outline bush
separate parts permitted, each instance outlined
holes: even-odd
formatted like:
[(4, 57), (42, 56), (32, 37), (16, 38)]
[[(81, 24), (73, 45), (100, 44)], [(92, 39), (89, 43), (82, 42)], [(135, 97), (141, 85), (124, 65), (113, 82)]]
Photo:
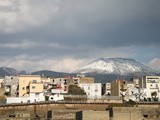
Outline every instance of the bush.
[(86, 95), (85, 91), (83, 89), (76, 85), (69, 85), (68, 90), (68, 94), (75, 95)]
[(130, 100), (126, 103), (130, 106), (132, 106), (136, 105), (136, 102), (132, 100)]
[(5, 92), (4, 95), (9, 96), (12, 94), (9, 92)]
[(49, 100), (49, 96), (45, 96), (45, 101), (48, 101)]

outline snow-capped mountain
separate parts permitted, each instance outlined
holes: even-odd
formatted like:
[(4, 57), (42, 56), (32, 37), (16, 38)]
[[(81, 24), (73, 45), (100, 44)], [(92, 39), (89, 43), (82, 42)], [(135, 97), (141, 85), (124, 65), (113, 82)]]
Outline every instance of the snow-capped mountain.
[(136, 59), (120, 58), (110, 58), (106, 59), (104, 58), (100, 58), (90, 63), (79, 70), (78, 71), (78, 72), (83, 73), (92, 73), (109, 74), (126, 75), (136, 73), (154, 73), (156, 72), (152, 69), (135, 60)]
[(1, 78), (3, 76), (15, 76), (20, 74), (23, 75), (21, 74), (26, 74), (25, 71), (19, 71), (19, 73), (16, 69), (9, 67), (0, 67), (0, 74)]

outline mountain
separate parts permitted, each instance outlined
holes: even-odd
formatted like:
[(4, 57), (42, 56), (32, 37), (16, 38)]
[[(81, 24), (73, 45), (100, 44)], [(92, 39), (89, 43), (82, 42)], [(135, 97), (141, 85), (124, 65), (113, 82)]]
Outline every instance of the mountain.
[(16, 69), (7, 67), (0, 67), (0, 76), (13, 76), (11, 75), (15, 76), (19, 74), (18, 73)]
[(47, 70), (40, 70), (42, 71), (37, 71), (30, 74), (33, 75), (39, 75), (47, 77), (59, 77), (70, 76), (74, 76), (77, 74), (72, 74), (68, 73), (58, 72)]
[(78, 73), (82, 73), (86, 75), (86, 76), (90, 76), (95, 78), (97, 82), (112, 81), (110, 80), (119, 79), (130, 79), (134, 77), (141, 77), (147, 75), (157, 75), (156, 71), (143, 64), (139, 62), (134, 59), (122, 58), (110, 58), (106, 59), (104, 58), (100, 58), (92, 62), (78, 70)]
[(27, 73), (24, 71), (20, 71), (19, 73), (16, 69), (9, 67), (0, 67), (0, 75), (1, 77), (8, 76), (13, 76), (22, 75), (23, 73), (23, 75)]
[(121, 58), (110, 58), (106, 59), (104, 58), (100, 58), (90, 63), (79, 70), (78, 72), (85, 73), (93, 73), (110, 74), (125, 75), (130, 74), (137, 73), (141, 72), (140, 73), (144, 72), (145, 73), (154, 73), (156, 72), (152, 69), (146, 66), (141, 63), (136, 61), (135, 59)]

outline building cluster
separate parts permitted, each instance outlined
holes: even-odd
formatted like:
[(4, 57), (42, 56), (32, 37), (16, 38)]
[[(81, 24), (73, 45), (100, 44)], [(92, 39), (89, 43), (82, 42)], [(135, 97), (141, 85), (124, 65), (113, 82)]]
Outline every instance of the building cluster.
[(75, 77), (66, 76), (62, 78), (48, 78), (42, 77), (39, 75), (21, 75), (19, 76), (5, 76), (4, 79), (3, 85), (5, 88), (5, 94), (10, 97), (8, 97), (6, 102), (9, 103), (31, 103), (45, 101), (46, 99), (50, 101), (53, 101), (64, 100), (64, 96), (67, 95), (69, 85), (76, 85), (81, 87), (85, 90), (86, 90), (87, 97), (93, 97), (93, 95), (97, 97), (98, 98), (100, 98), (101, 94), (101, 84), (99, 83), (94, 83), (94, 78), (88, 77), (86, 77), (82, 75), (78, 75)]
[(123, 101), (127, 101), (131, 100), (139, 102), (140, 101), (159, 101), (160, 99), (160, 76), (146, 76), (139, 79), (133, 79), (133, 80), (129, 82), (125, 80), (114, 80), (110, 83), (96, 83), (94, 82), (94, 78), (88, 77), (83, 76), (85, 75), (78, 75), (75, 77), (66, 76), (61, 78), (46, 78), (39, 75), (21, 75), (19, 76), (6, 76), (2, 79), (0, 79), (1, 86), (0, 87), (4, 86), (5, 90), (5, 95), (7, 95), (8, 96), (6, 102), (7, 103), (31, 103), (44, 101), (48, 100), (51, 101), (55, 101), (64, 100), (64, 96), (68, 95), (68, 89), (69, 85), (76, 85), (82, 88), (85, 92), (88, 99), (112, 99), (119, 98)]

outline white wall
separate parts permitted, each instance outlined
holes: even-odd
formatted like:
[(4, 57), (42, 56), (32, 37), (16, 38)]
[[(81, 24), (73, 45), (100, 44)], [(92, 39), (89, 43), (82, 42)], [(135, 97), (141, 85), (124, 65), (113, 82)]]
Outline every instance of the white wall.
[(152, 98), (151, 93), (156, 91), (157, 92), (157, 96), (160, 100), (160, 76), (146, 76), (145, 80), (146, 84), (146, 97), (148, 98)]
[(30, 93), (30, 97), (29, 95), (30, 99), (30, 101), (31, 103), (36, 102), (45, 101), (45, 98), (44, 93)]
[(49, 101), (53, 101), (64, 100), (64, 96), (60, 94), (57, 94), (49, 96)]
[(30, 100), (29, 97), (8, 97), (6, 102), (7, 104), (14, 103), (27, 103), (28, 100)]
[(79, 84), (79, 85), (83, 90), (84, 88), (84, 90), (86, 93), (88, 98), (101, 98), (101, 93), (102, 95), (101, 91), (102, 87), (101, 89), (101, 83), (82, 83), (84, 84)]
[(8, 97), (6, 102), (7, 104), (12, 103), (32, 103), (36, 102), (45, 101), (44, 93), (39, 93), (39, 95), (35, 94), (36, 93), (31, 93), (29, 97)]

